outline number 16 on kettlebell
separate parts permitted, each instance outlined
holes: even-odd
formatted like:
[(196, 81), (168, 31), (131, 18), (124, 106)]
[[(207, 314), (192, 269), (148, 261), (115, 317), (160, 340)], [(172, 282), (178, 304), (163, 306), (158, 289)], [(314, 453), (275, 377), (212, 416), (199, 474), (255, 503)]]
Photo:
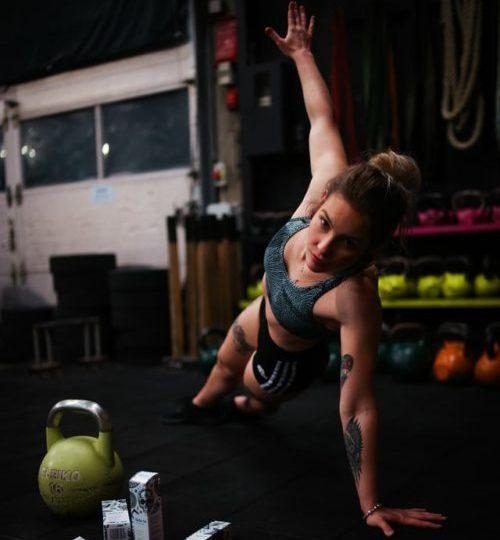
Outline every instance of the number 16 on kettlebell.
[[(119, 495), (123, 480), (123, 468), (120, 458), (113, 448), (113, 435), (111, 421), (105, 410), (99, 405), (91, 401), (70, 399), (58, 402), (53, 406), (48, 415), (46, 431), (47, 453), (40, 466), (38, 476), (39, 490), (44, 501), (53, 512), (62, 516), (86, 516), (97, 510), (102, 500), (114, 499)], [(98, 438), (83, 435), (65, 438), (59, 427), (63, 415), (68, 412), (88, 414), (96, 418), (99, 430)]]

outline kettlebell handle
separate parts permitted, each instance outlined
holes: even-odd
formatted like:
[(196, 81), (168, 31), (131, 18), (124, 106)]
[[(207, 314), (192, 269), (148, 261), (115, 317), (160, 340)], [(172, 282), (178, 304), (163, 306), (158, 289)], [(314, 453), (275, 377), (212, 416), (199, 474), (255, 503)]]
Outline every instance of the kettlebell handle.
[(47, 420), (47, 428), (58, 428), (60, 424), (63, 413), (68, 411), (93, 415), (97, 419), (99, 430), (99, 432), (112, 432), (112, 425), (111, 420), (107, 412), (98, 404), (92, 401), (77, 399), (67, 399), (56, 403), (49, 412)]

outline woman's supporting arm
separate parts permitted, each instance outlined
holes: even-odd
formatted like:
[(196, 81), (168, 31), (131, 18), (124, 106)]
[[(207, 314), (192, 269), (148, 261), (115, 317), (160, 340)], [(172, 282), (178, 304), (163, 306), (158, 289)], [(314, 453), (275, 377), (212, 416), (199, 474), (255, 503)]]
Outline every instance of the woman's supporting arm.
[(341, 350), (342, 354), (340, 384), (341, 388), (339, 409), (348, 460), (352, 471), (359, 499), (362, 514), (366, 516), (367, 525), (380, 528), (386, 536), (393, 536), (395, 523), (422, 528), (440, 528), (446, 518), (440, 514), (432, 513), (420, 508), (389, 508), (382, 506), (379, 497), (377, 479), (377, 454), (378, 414), (373, 384), (378, 341), (381, 323), (381, 309), (376, 295), (350, 286), (347, 282), (339, 288), (336, 302), (341, 321)]
[(375, 360), (381, 323), (380, 309), (374, 296), (370, 301), (362, 294), (346, 283), (339, 292), (344, 298), (340, 310), (342, 320), (340, 333), (342, 358), (341, 363), (340, 397), (339, 408), (347, 456), (352, 472), (359, 498), (361, 510), (363, 514), (379, 503), (377, 483), (376, 465), (378, 425), (378, 413), (373, 385)]

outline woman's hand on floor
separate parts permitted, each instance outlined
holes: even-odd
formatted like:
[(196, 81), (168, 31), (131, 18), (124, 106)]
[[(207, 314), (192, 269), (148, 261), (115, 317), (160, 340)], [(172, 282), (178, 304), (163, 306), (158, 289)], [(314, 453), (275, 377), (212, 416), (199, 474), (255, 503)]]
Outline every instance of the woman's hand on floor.
[(310, 19), (308, 24), (304, 6), (298, 5), (296, 1), (291, 1), (288, 7), (288, 27), (286, 36), (284, 38), (280, 37), (274, 29), (270, 27), (265, 27), (265, 32), (275, 43), (282, 52), (287, 56), (293, 58), (294, 54), (305, 51), (309, 52), (311, 49), (311, 43), (314, 26), (314, 15)]
[(441, 528), (446, 517), (440, 514), (429, 512), (425, 509), (418, 508), (402, 509), (382, 507), (365, 519), (368, 526), (381, 528), (385, 536), (391, 537), (394, 533), (393, 524), (399, 524), (414, 527), (436, 529)]

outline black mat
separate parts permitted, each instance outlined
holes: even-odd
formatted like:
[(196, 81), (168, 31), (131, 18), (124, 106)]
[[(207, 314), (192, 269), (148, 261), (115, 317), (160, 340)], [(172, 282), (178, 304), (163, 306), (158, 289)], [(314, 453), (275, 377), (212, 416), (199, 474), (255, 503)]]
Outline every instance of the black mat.
[[(174, 371), (161, 367), (139, 367), (110, 364), (99, 367), (67, 366), (57, 374), (33, 375), (21, 369), (0, 372), (2, 434), (0, 445), (3, 497), (0, 539), (31, 539), (71, 540), (79, 535), (88, 540), (102, 539), (101, 515), (84, 519), (62, 520), (53, 516), (41, 500), (37, 486), (37, 470), (45, 452), (45, 423), (48, 410), (59, 400), (71, 398), (91, 399), (106, 408), (113, 419), (117, 450), (123, 461), (127, 478), (139, 470), (153, 470), (161, 474), (166, 539), (181, 540), (214, 518), (232, 522), (235, 540), (344, 540), (384, 538), (381, 533), (363, 525), (342, 441), (338, 411), (338, 384), (317, 384), (273, 415), (258, 423), (230, 423), (215, 427), (185, 426), (162, 426), (158, 419), (163, 409), (180, 397), (194, 392), (204, 379), (195, 371)], [(500, 538), (500, 524), (497, 517), (500, 497), (500, 471), (498, 453), (500, 438), (500, 390), (485, 389), (473, 385), (449, 387), (433, 384), (401, 384), (379, 376), (376, 383), (380, 409), (380, 498), (390, 506), (422, 506), (449, 515), (445, 528), (438, 532), (399, 528), (397, 539), (426, 539), (487, 540)], [(92, 418), (78, 415), (69, 415), (62, 420), (65, 435), (96, 433)]]

